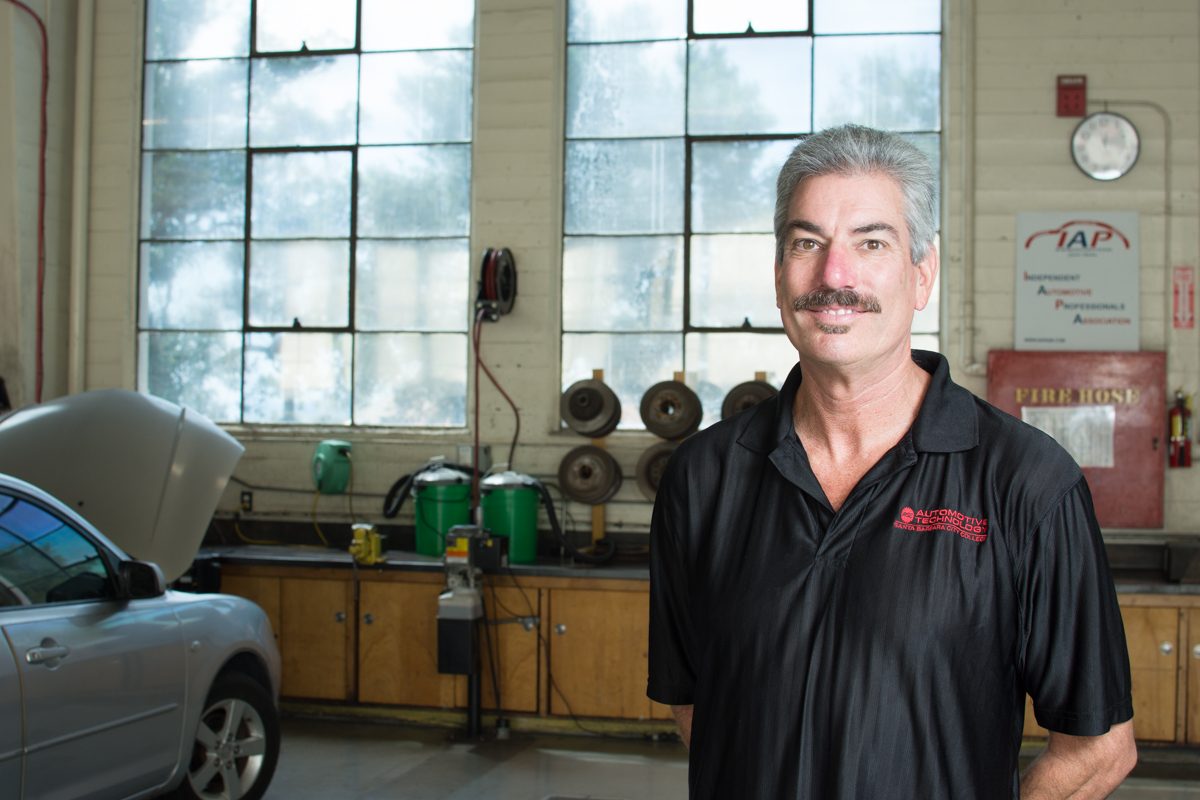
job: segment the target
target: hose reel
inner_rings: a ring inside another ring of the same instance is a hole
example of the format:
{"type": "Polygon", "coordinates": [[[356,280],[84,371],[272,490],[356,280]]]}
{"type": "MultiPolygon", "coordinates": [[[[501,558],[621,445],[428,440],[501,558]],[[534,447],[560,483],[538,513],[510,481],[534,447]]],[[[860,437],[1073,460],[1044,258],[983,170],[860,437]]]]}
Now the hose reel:
{"type": "Polygon", "coordinates": [[[752,407],[763,401],[775,396],[778,392],[772,384],[762,380],[753,380],[736,385],[727,393],[722,404],[721,418],[725,419],[752,407]]]}
{"type": "Polygon", "coordinates": [[[618,398],[614,391],[602,381],[594,379],[576,381],[563,394],[560,399],[560,413],[567,426],[577,433],[594,438],[600,438],[615,430],[621,418],[621,406],[618,398]]]}
{"type": "Polygon", "coordinates": [[[640,407],[641,417],[648,431],[662,438],[670,440],[680,440],[699,429],[703,414],[701,401],[695,392],[685,384],[680,381],[671,380],[658,383],[650,387],[643,396],[640,407]]]}
{"type": "Polygon", "coordinates": [[[476,310],[482,312],[485,318],[493,322],[512,311],[517,291],[517,276],[514,257],[508,248],[487,248],[482,259],[478,284],[476,304],[476,310]]]}

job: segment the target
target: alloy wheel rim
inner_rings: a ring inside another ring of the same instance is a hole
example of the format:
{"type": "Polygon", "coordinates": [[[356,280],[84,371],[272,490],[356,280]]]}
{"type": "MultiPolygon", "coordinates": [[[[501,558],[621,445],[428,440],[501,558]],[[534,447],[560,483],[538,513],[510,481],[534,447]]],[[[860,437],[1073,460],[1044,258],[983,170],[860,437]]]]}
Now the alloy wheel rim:
{"type": "Polygon", "coordinates": [[[188,775],[190,786],[197,796],[206,800],[239,800],[255,785],[266,755],[267,745],[265,723],[253,706],[242,700],[230,698],[216,703],[206,709],[197,728],[188,775]]]}

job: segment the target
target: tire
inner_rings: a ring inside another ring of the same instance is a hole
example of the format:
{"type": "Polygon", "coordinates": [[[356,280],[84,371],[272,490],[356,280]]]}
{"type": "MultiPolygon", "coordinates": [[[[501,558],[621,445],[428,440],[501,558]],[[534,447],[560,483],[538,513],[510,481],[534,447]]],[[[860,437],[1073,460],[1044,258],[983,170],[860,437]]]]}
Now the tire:
{"type": "Polygon", "coordinates": [[[277,764],[280,742],[278,713],[270,693],[254,680],[240,673],[230,673],[217,678],[205,702],[204,710],[192,739],[192,751],[184,779],[174,796],[182,800],[259,800],[267,789],[277,764]]]}

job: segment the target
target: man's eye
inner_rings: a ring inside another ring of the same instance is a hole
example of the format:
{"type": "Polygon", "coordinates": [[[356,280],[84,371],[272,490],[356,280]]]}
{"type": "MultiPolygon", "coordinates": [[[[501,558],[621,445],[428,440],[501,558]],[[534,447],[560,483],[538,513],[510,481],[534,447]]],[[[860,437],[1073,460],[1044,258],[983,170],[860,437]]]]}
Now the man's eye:
{"type": "Polygon", "coordinates": [[[881,250],[885,248],[885,243],[880,240],[868,240],[864,243],[864,247],[868,250],[881,250]]]}
{"type": "Polygon", "coordinates": [[[819,245],[815,240],[809,239],[800,239],[795,241],[795,249],[803,251],[812,251],[818,249],[819,245]]]}

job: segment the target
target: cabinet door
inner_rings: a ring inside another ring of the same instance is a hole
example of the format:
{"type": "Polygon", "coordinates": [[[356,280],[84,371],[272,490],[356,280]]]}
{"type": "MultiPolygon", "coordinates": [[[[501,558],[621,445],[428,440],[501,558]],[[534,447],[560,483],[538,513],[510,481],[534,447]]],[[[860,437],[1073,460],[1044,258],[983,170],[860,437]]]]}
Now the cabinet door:
{"type": "MultiPolygon", "coordinates": [[[[536,713],[538,709],[538,685],[539,673],[538,618],[540,614],[540,594],[538,590],[512,587],[493,588],[487,587],[482,591],[488,624],[480,633],[481,663],[481,703],[484,710],[491,712],[496,706],[492,669],[494,663],[503,709],[512,712],[536,713]],[[487,648],[490,643],[492,657],[489,663],[487,648]]],[[[468,705],[467,682],[464,677],[458,681],[456,699],[460,708],[468,705]]]]}
{"type": "Polygon", "coordinates": [[[440,583],[409,583],[364,580],[360,585],[359,642],[358,654],[359,698],[362,702],[451,708],[456,705],[455,676],[439,674],[437,660],[437,601],[442,587],[440,583]]]}
{"type": "Polygon", "coordinates": [[[280,583],[281,628],[279,637],[282,665],[282,696],[342,700],[351,699],[353,692],[351,663],[352,643],[353,585],[349,580],[331,579],[281,578],[280,583]]]}
{"type": "Polygon", "coordinates": [[[1186,650],[1183,655],[1187,662],[1186,740],[1188,744],[1200,745],[1200,608],[1192,608],[1187,612],[1188,620],[1188,635],[1186,639],[1186,650]]]}
{"type": "Polygon", "coordinates": [[[651,717],[651,704],[646,695],[648,619],[648,594],[644,592],[556,589],[549,591],[550,613],[550,713],[643,719],[651,717]]]}
{"type": "Polygon", "coordinates": [[[1162,607],[1128,607],[1121,608],[1129,651],[1133,686],[1134,726],[1137,739],[1151,741],[1174,741],[1176,737],[1176,707],[1178,692],[1179,609],[1162,607]]]}

